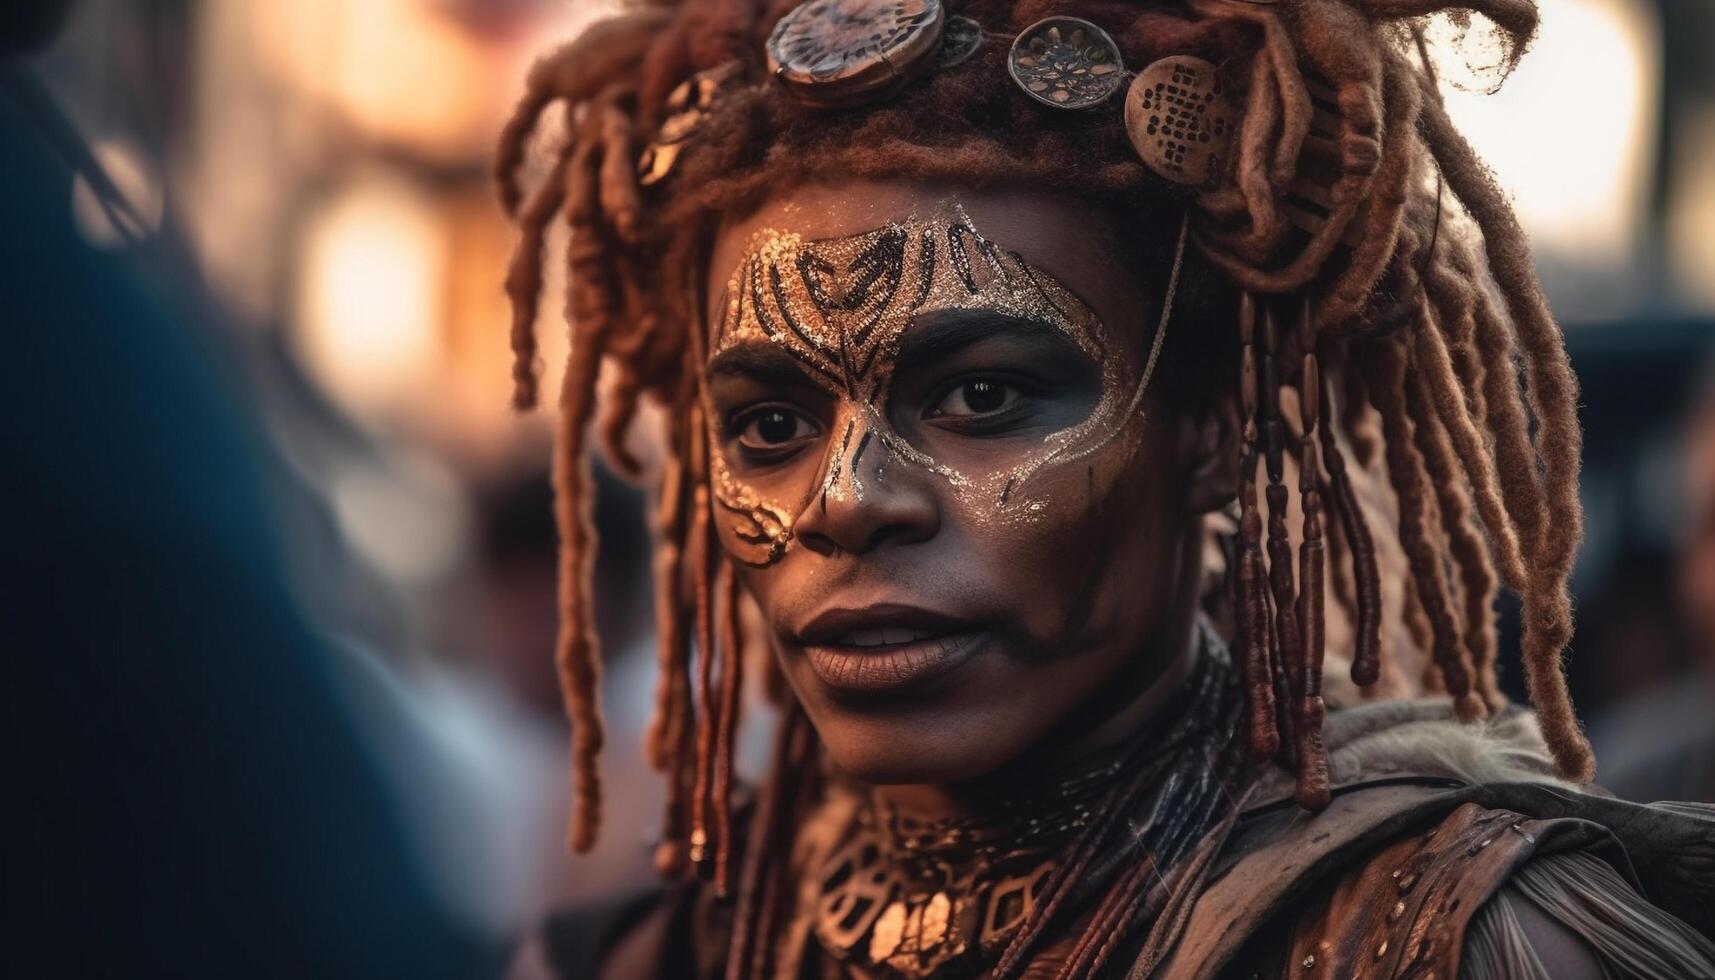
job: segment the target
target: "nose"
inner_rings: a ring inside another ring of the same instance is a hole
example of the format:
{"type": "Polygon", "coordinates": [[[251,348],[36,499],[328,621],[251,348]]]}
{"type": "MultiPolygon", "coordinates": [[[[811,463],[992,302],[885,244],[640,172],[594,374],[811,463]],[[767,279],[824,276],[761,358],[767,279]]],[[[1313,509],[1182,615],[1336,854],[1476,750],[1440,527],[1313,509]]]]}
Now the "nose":
{"type": "Polygon", "coordinates": [[[872,420],[855,415],[844,422],[831,446],[818,489],[794,523],[794,535],[804,547],[826,556],[837,553],[864,554],[887,544],[908,544],[930,539],[939,531],[940,507],[926,472],[896,458],[872,420]]]}

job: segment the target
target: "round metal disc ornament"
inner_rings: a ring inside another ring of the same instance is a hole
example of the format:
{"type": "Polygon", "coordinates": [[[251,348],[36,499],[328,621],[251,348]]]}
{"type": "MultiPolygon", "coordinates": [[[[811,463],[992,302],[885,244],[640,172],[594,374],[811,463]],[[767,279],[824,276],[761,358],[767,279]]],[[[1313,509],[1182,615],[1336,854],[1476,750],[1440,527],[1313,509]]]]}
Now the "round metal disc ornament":
{"type": "Polygon", "coordinates": [[[1153,62],[1137,75],[1126,94],[1124,119],[1133,147],[1151,171],[1175,183],[1205,187],[1223,175],[1233,136],[1238,127],[1238,110],[1226,92],[1214,65],[1200,58],[1178,54],[1153,62]]]}
{"type": "Polygon", "coordinates": [[[821,107],[838,107],[864,103],[883,96],[932,65],[940,46],[945,15],[942,0],[808,0],[779,21],[767,42],[768,68],[804,103],[821,107]]]}
{"type": "Polygon", "coordinates": [[[943,32],[941,44],[934,63],[934,70],[939,71],[953,67],[967,60],[982,44],[984,37],[983,29],[980,23],[968,16],[956,15],[947,19],[943,32]]]}
{"type": "Polygon", "coordinates": [[[1079,18],[1056,16],[1037,21],[1017,35],[1009,56],[1009,72],[1016,83],[1031,97],[1047,105],[1065,109],[1085,109],[1101,104],[1120,88],[1126,76],[1120,50],[1111,37],[1097,25],[1079,18]]]}

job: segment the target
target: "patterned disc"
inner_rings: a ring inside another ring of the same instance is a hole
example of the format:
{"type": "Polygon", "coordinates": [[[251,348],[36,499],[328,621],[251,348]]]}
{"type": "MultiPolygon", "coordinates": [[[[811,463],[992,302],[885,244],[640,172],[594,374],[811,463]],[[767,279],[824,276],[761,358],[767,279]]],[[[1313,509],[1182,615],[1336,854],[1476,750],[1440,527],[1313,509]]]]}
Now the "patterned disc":
{"type": "Polygon", "coordinates": [[[778,22],[767,44],[769,69],[804,102],[819,106],[853,105],[880,97],[932,64],[940,45],[945,15],[941,0],[808,0],[778,22]]]}
{"type": "Polygon", "coordinates": [[[958,15],[948,18],[943,33],[942,42],[934,64],[937,71],[953,67],[967,60],[982,44],[984,37],[983,29],[977,21],[969,17],[958,15]]]}
{"type": "Polygon", "coordinates": [[[1070,17],[1049,17],[1032,24],[1015,38],[1009,58],[1009,70],[1016,83],[1033,98],[1047,105],[1067,109],[1085,109],[1101,104],[1120,88],[1125,76],[1122,57],[1113,39],[1102,29],[1089,21],[1070,17]]]}
{"type": "Polygon", "coordinates": [[[1204,187],[1223,175],[1232,139],[1238,124],[1238,111],[1226,93],[1214,64],[1192,56],[1171,56],[1148,65],[1132,82],[1125,101],[1125,123],[1135,150],[1151,170],[1175,183],[1204,187]]]}

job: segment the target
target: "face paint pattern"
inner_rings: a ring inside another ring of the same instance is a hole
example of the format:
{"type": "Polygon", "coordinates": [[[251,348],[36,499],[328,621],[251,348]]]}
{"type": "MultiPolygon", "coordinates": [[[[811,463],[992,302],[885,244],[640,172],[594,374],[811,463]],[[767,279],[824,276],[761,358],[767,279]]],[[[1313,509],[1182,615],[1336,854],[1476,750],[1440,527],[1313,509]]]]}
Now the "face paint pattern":
{"type": "MultiPolygon", "coordinates": [[[[1129,419],[1143,420],[1139,408],[1155,354],[1139,379],[1092,310],[1056,279],[980,235],[961,210],[943,218],[907,220],[854,236],[808,241],[792,233],[764,229],[755,235],[727,287],[710,349],[711,358],[741,344],[768,342],[788,352],[836,403],[835,425],[818,478],[792,506],[763,494],[734,475],[721,448],[710,453],[713,494],[719,506],[735,518],[734,534],[749,550],[737,558],[755,566],[776,562],[790,541],[795,514],[864,489],[857,467],[866,452],[879,451],[934,473],[998,517],[1030,515],[1045,506],[1041,501],[1021,501],[1020,487],[1045,467],[1089,456],[1127,431],[1129,419]],[[916,317],[948,310],[985,310],[1054,328],[1100,367],[1101,393],[1094,409],[1079,423],[1051,433],[1014,464],[994,471],[966,472],[920,451],[891,427],[884,409],[902,338],[916,317]]],[[[1129,442],[1135,450],[1142,426],[1130,426],[1129,442]]]]}

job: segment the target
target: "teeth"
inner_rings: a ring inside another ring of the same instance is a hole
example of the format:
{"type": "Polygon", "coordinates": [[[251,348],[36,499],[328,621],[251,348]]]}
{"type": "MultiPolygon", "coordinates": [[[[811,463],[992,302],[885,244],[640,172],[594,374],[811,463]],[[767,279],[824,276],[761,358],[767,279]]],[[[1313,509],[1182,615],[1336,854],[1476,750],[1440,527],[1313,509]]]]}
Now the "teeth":
{"type": "Polygon", "coordinates": [[[854,647],[876,647],[908,644],[926,639],[933,635],[928,631],[896,627],[882,627],[852,631],[839,639],[839,645],[854,647]]]}

